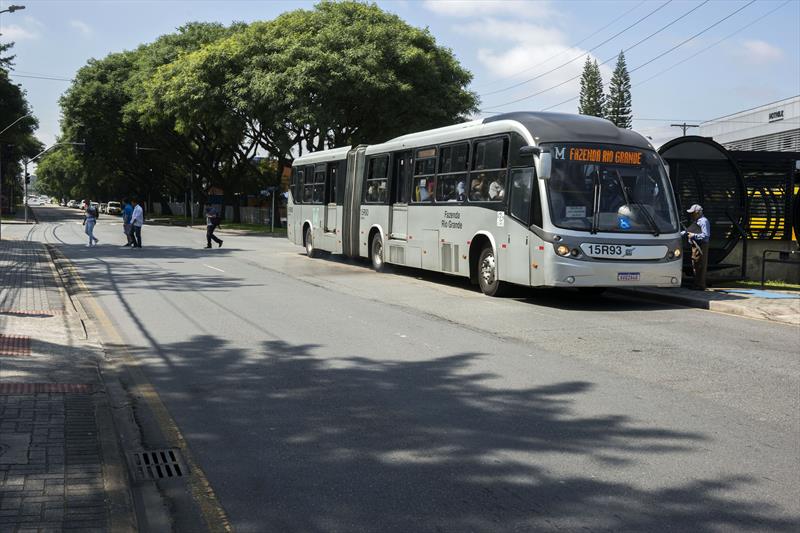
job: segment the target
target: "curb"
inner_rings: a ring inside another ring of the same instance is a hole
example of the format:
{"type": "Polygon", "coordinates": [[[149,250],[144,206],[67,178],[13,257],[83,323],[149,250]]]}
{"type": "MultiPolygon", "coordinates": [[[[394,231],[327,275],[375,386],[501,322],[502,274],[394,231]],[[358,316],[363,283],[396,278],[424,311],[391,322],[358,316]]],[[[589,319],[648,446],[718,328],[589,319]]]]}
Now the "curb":
{"type": "MultiPolygon", "coordinates": [[[[102,389],[92,395],[94,407],[95,421],[98,431],[98,437],[103,460],[101,466],[103,474],[104,491],[107,497],[109,530],[114,533],[132,533],[138,531],[137,522],[127,464],[122,451],[122,446],[118,439],[119,432],[114,421],[114,412],[109,387],[104,378],[102,368],[97,368],[102,389]]],[[[50,266],[59,282],[59,289],[75,310],[82,325],[85,337],[89,339],[89,328],[95,333],[84,307],[77,296],[82,292],[81,288],[74,280],[74,267],[69,259],[64,256],[52,244],[44,244],[50,259],[50,266]]]]}
{"type": "Polygon", "coordinates": [[[610,293],[624,296],[633,297],[654,302],[665,303],[700,309],[753,319],[766,320],[771,322],[797,326],[797,323],[769,315],[757,309],[743,306],[733,302],[708,300],[697,298],[692,298],[685,295],[658,293],[642,289],[630,288],[632,289],[610,289],[610,293]]]}

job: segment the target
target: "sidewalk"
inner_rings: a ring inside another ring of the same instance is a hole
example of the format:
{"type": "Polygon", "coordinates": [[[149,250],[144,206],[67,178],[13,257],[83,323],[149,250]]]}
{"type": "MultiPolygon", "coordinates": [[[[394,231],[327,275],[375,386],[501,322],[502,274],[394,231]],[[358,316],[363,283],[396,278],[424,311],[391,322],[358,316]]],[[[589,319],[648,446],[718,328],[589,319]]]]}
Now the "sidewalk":
{"type": "Polygon", "coordinates": [[[62,287],[46,247],[40,243],[4,239],[0,243],[0,531],[11,532],[78,530],[83,531],[131,531],[135,525],[123,460],[118,448],[109,405],[98,371],[102,350],[97,342],[89,340],[80,317],[62,287]]]}
{"type": "Polygon", "coordinates": [[[669,303],[751,318],[770,320],[776,322],[800,326],[800,293],[789,291],[770,290],[766,291],[717,287],[704,291],[699,291],[683,288],[646,288],[614,289],[615,293],[661,302],[669,303]]]}

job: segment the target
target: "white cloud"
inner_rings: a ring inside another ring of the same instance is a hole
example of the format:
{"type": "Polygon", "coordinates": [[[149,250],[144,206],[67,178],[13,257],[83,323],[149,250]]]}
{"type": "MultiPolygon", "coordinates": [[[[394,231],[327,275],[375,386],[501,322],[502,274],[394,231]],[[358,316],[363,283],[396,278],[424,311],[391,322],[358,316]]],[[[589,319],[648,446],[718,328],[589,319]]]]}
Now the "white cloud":
{"type": "Polygon", "coordinates": [[[69,21],[70,26],[76,29],[84,36],[88,36],[92,34],[92,30],[90,26],[84,22],[74,19],[69,21]]]}
{"type": "Polygon", "coordinates": [[[4,40],[13,41],[17,41],[37,39],[39,38],[39,34],[35,31],[16,25],[11,25],[5,26],[2,27],[2,35],[4,40]]]}
{"type": "Polygon", "coordinates": [[[743,43],[744,53],[744,59],[752,63],[757,63],[770,62],[780,60],[783,56],[783,51],[779,48],[772,45],[764,41],[758,40],[748,40],[743,43]]]}
{"type": "Polygon", "coordinates": [[[423,4],[426,9],[435,13],[446,16],[463,18],[481,16],[499,16],[508,15],[518,18],[539,18],[552,16],[556,13],[549,0],[425,0],[423,4]]]}
{"type": "MultiPolygon", "coordinates": [[[[482,22],[464,26],[464,32],[471,35],[478,35],[491,41],[494,46],[478,48],[478,60],[487,68],[489,75],[498,81],[487,86],[479,87],[477,92],[485,95],[482,99],[486,108],[554,87],[543,93],[541,98],[535,97],[525,101],[529,106],[538,108],[544,100],[562,99],[578,94],[580,81],[577,79],[558,85],[581,74],[588,53],[580,48],[571,47],[566,44],[566,36],[560,31],[550,26],[540,26],[526,22],[488,19],[482,22]],[[487,94],[531,79],[517,88],[495,94],[487,94]],[[552,73],[543,74],[552,69],[556,69],[552,73]]],[[[605,83],[610,80],[612,66],[601,64],[600,69],[605,83]]]]}

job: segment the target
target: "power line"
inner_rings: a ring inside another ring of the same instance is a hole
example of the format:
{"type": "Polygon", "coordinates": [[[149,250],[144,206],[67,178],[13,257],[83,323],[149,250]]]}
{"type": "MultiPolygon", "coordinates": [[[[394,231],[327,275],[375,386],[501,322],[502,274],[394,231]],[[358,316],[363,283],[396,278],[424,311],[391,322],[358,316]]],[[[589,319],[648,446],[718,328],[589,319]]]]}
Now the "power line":
{"type": "MultiPolygon", "coordinates": [[[[672,21],[626,49],[622,50],[622,53],[627,52],[646,41],[667,28],[671,26],[694,11],[706,4],[710,0],[705,0],[703,3],[690,10],[672,21]]],[[[542,90],[527,96],[497,105],[493,106],[488,109],[494,109],[529,99],[564,85],[581,77],[582,73],[558,84],[542,90]]],[[[727,17],[727,18],[755,2],[757,0],[753,0],[727,17]]],[[[604,65],[619,56],[613,56],[599,64],[604,65]]],[[[702,31],[706,31],[723,20],[723,19],[710,27],[702,31]]],[[[690,40],[700,34],[698,34],[689,39],[690,40]]],[[[681,44],[688,42],[688,40],[681,44]]]]}
{"type": "MultiPolygon", "coordinates": [[[[728,15],[709,26],[666,51],[660,54],[631,70],[629,73],[634,72],[658,59],[680,47],[706,32],[753,4],[757,0],[752,0],[728,15]]],[[[542,109],[543,112],[560,106],[578,99],[580,95],[578,95],[551,106],[542,109]]],[[[577,76],[566,81],[558,85],[539,92],[538,94],[545,92],[576,79],[581,76],[577,76]]],[[[758,20],[757,19],[734,33],[737,33],[758,20]]],[[[603,64],[609,61],[609,60],[603,63],[603,64]]]]}
{"type": "Polygon", "coordinates": [[[721,39],[676,63],[658,72],[651,77],[637,83],[632,87],[636,87],[648,82],[661,75],[710,49],[760,21],[791,2],[791,0],[786,0],[785,2],[761,16],[731,33],[721,39]]]}
{"type": "Polygon", "coordinates": [[[622,14],[591,34],[579,41],[567,47],[560,52],[538,63],[511,75],[500,78],[487,83],[485,86],[494,85],[503,81],[513,78],[530,71],[562,55],[572,49],[577,47],[583,43],[625,17],[637,9],[648,0],[643,0],[632,8],[622,14]]]}
{"type": "Polygon", "coordinates": [[[13,72],[9,72],[9,76],[24,78],[39,79],[46,80],[63,81],[72,82],[75,80],[68,78],[57,77],[43,76],[39,76],[27,75],[17,74],[13,72]]]}
{"type": "MultiPolygon", "coordinates": [[[[609,42],[654,14],[668,5],[672,0],[667,1],[635,22],[609,38],[587,51],[582,53],[563,63],[545,72],[531,78],[502,89],[497,90],[482,94],[481,96],[487,96],[507,91],[528,83],[547,75],[560,69],[587,55],[598,48],[609,42]]],[[[710,0],[705,0],[705,4],[710,0]]]]}

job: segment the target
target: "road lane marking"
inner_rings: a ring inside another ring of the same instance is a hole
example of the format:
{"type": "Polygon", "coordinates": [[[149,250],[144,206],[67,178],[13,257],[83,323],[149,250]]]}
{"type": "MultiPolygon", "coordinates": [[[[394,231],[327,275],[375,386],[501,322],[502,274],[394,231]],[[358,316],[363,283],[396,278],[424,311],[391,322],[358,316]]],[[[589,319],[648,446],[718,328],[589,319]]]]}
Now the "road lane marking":
{"type": "Polygon", "coordinates": [[[219,271],[224,273],[225,271],[221,269],[208,265],[203,264],[205,265],[202,266],[206,266],[208,268],[219,271]]]}

